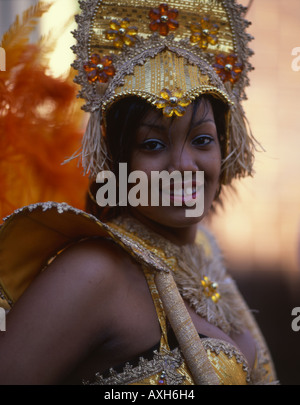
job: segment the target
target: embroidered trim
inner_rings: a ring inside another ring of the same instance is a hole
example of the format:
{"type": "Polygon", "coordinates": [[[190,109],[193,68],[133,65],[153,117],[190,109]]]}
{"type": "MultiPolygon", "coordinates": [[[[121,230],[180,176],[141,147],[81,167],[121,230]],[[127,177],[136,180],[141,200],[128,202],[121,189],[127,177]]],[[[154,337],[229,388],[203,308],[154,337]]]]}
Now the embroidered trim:
{"type": "MultiPolygon", "coordinates": [[[[169,352],[161,353],[154,351],[154,356],[152,360],[148,360],[142,357],[139,360],[138,366],[134,367],[130,363],[126,363],[122,372],[118,373],[112,368],[109,371],[109,376],[105,378],[99,373],[95,373],[95,380],[91,382],[84,380],[82,385],[127,385],[136,383],[140,383],[144,380],[152,377],[154,381],[159,380],[160,373],[164,371],[167,385],[185,385],[185,377],[177,371],[184,361],[179,349],[177,348],[169,352]]],[[[209,338],[204,338],[202,341],[205,350],[213,352],[218,356],[222,352],[230,359],[235,358],[237,364],[242,364],[242,369],[245,373],[245,382],[249,384],[251,383],[250,372],[249,367],[244,357],[238,349],[226,342],[217,339],[209,338]]]]}
{"type": "Polygon", "coordinates": [[[203,338],[202,341],[203,345],[207,351],[209,350],[217,355],[219,355],[221,351],[222,352],[226,354],[226,356],[230,359],[235,356],[236,361],[238,364],[242,364],[243,371],[245,371],[246,375],[246,379],[247,383],[251,383],[250,374],[250,370],[247,362],[243,354],[235,347],[229,343],[222,341],[218,339],[208,338],[203,338]]]}
{"type": "Polygon", "coordinates": [[[163,371],[165,372],[165,377],[167,385],[182,385],[184,382],[184,376],[180,375],[177,370],[183,362],[183,359],[178,348],[177,348],[170,352],[160,353],[154,350],[154,358],[151,360],[144,359],[143,357],[140,358],[138,366],[134,367],[127,362],[122,372],[118,374],[112,367],[109,372],[109,377],[105,378],[98,373],[95,376],[95,381],[91,383],[87,381],[83,381],[83,385],[121,385],[134,384],[152,376],[157,376],[157,380],[159,378],[159,374],[163,371]]]}
{"type": "Polygon", "coordinates": [[[80,214],[83,215],[90,217],[88,218],[93,218],[95,221],[100,222],[97,218],[92,216],[91,214],[87,214],[83,211],[79,209],[73,207],[64,202],[60,203],[59,203],[51,201],[47,202],[44,202],[36,203],[26,206],[20,208],[16,210],[11,214],[4,218],[3,219],[4,223],[6,221],[10,218],[20,213],[28,211],[28,212],[32,212],[37,209],[40,208],[44,212],[48,210],[55,208],[59,214],[61,214],[65,212],[72,212],[78,215],[80,214]]]}

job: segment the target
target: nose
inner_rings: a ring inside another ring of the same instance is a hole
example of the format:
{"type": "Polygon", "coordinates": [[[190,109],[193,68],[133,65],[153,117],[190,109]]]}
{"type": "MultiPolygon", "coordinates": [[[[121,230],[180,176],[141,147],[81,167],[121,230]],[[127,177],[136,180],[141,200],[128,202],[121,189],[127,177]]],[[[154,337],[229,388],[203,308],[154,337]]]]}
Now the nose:
{"type": "Polygon", "coordinates": [[[194,151],[186,144],[182,146],[182,145],[172,147],[170,151],[168,165],[168,170],[170,173],[177,170],[181,172],[188,171],[194,172],[200,169],[196,161],[194,151]]]}

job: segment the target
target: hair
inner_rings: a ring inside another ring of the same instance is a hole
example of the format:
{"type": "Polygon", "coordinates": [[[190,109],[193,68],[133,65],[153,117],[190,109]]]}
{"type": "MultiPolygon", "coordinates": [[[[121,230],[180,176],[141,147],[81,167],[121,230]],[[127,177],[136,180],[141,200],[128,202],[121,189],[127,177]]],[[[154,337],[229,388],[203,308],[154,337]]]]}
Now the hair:
{"type": "MultiPolygon", "coordinates": [[[[135,96],[131,96],[122,99],[112,105],[107,114],[106,119],[106,131],[105,138],[107,146],[109,159],[108,166],[118,179],[119,163],[129,163],[133,146],[138,128],[145,117],[154,107],[146,101],[135,96]]],[[[226,113],[228,108],[224,102],[210,95],[205,95],[197,98],[193,103],[193,108],[191,122],[192,123],[200,105],[204,100],[209,101],[212,107],[221,151],[222,160],[226,159],[226,146],[227,142],[226,131],[226,113]]],[[[91,183],[89,192],[86,199],[86,210],[101,219],[110,219],[122,213],[123,208],[119,207],[111,207],[107,208],[99,207],[95,201],[95,197],[98,187],[95,181],[91,183]]],[[[215,202],[221,203],[220,199],[221,185],[216,195],[215,202]]],[[[209,105],[205,102],[205,114],[209,105]]]]}

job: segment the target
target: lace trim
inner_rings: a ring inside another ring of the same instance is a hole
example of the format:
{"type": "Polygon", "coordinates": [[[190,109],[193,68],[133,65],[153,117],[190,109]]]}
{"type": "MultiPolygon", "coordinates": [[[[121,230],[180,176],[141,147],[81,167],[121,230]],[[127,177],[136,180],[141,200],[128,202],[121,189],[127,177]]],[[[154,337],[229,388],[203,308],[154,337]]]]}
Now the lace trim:
{"type": "MultiPolygon", "coordinates": [[[[92,382],[84,380],[82,385],[125,385],[137,383],[149,378],[153,376],[153,382],[158,383],[160,373],[164,372],[167,385],[183,385],[185,382],[185,376],[179,373],[178,369],[184,362],[180,350],[177,348],[170,352],[160,353],[156,351],[153,352],[154,356],[152,360],[148,360],[142,357],[139,360],[138,366],[134,367],[130,363],[126,363],[122,372],[118,373],[112,367],[109,371],[109,376],[105,378],[99,373],[95,373],[95,380],[92,382]]],[[[209,338],[202,339],[205,350],[215,353],[217,356],[222,352],[230,359],[235,358],[237,364],[242,364],[242,369],[245,373],[245,380],[247,384],[251,383],[250,372],[247,362],[239,350],[230,344],[221,340],[209,338]]]]}
{"type": "Polygon", "coordinates": [[[222,352],[230,359],[235,357],[237,364],[241,364],[243,371],[247,374],[246,379],[247,383],[251,383],[250,373],[250,369],[246,360],[244,356],[236,347],[231,344],[224,341],[217,339],[209,338],[205,338],[201,340],[206,351],[210,351],[218,355],[222,352]]]}
{"type": "Polygon", "coordinates": [[[166,384],[171,385],[182,385],[185,379],[177,370],[184,361],[178,348],[170,352],[160,353],[154,350],[154,356],[152,360],[148,360],[140,357],[138,366],[134,367],[127,362],[122,372],[118,374],[112,367],[109,371],[109,377],[105,378],[98,373],[95,376],[95,381],[91,383],[88,381],[83,381],[83,385],[122,385],[133,384],[160,373],[164,370],[165,374],[166,384]]]}
{"type": "MultiPolygon", "coordinates": [[[[3,221],[7,221],[10,217],[14,216],[17,214],[28,211],[28,212],[32,212],[38,208],[42,209],[43,212],[48,211],[46,210],[56,209],[59,214],[61,214],[65,212],[72,212],[78,215],[80,214],[83,215],[87,215],[85,212],[79,209],[73,207],[64,202],[60,203],[59,203],[51,201],[47,202],[44,202],[36,203],[16,209],[13,213],[4,218],[3,217],[3,221]]],[[[92,218],[98,222],[100,221],[97,218],[92,216],[93,215],[88,214],[89,217],[92,218]]]]}

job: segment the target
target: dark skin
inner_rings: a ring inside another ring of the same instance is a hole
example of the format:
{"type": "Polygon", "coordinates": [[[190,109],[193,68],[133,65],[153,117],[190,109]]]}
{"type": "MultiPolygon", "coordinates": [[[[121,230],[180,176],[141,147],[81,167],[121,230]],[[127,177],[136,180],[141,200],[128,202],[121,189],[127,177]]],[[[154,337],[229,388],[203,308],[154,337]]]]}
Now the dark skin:
{"type": "Polygon", "coordinates": [[[205,99],[199,106],[194,117],[192,105],[188,107],[183,117],[177,118],[173,121],[161,115],[156,111],[152,111],[143,119],[140,127],[137,132],[136,141],[134,145],[131,160],[131,170],[141,170],[147,174],[150,185],[151,171],[166,171],[170,173],[174,171],[185,172],[192,172],[194,179],[196,171],[204,171],[205,175],[204,212],[202,216],[187,218],[186,213],[187,206],[150,206],[131,208],[132,214],[164,236],[179,245],[194,242],[198,224],[208,213],[218,188],[221,169],[221,154],[219,141],[212,108],[209,102],[205,99]]]}
{"type": "MultiPolygon", "coordinates": [[[[161,334],[160,328],[153,301],[140,265],[112,241],[103,239],[95,239],[79,243],[61,253],[41,275],[28,288],[7,317],[7,331],[0,334],[0,380],[2,384],[80,384],[83,379],[92,380],[96,372],[102,373],[109,368],[122,364],[149,349],[159,342],[161,334]]],[[[209,172],[207,181],[210,200],[206,201],[207,213],[212,202],[218,185],[217,177],[220,170],[220,154],[215,131],[212,124],[198,129],[193,137],[206,134],[209,129],[210,134],[215,140],[209,150],[205,141],[206,149],[195,147],[191,142],[183,150],[184,126],[179,133],[177,125],[177,141],[171,144],[153,159],[152,151],[146,160],[143,151],[135,149],[133,162],[144,170],[149,161],[155,162],[155,169],[171,163],[174,171],[177,164],[184,164],[197,170],[205,170],[209,172]],[[206,157],[208,153],[216,158],[213,162],[206,157]],[[180,149],[184,161],[178,158],[180,149]]],[[[170,207],[171,211],[161,221],[159,209],[147,211],[138,208],[132,213],[148,226],[178,244],[193,242],[198,219],[186,220],[170,207]]],[[[210,324],[186,304],[197,331],[204,335],[226,341],[239,348],[248,360],[250,366],[254,365],[255,353],[254,342],[248,331],[236,336],[228,336],[218,328],[210,324]]]]}

